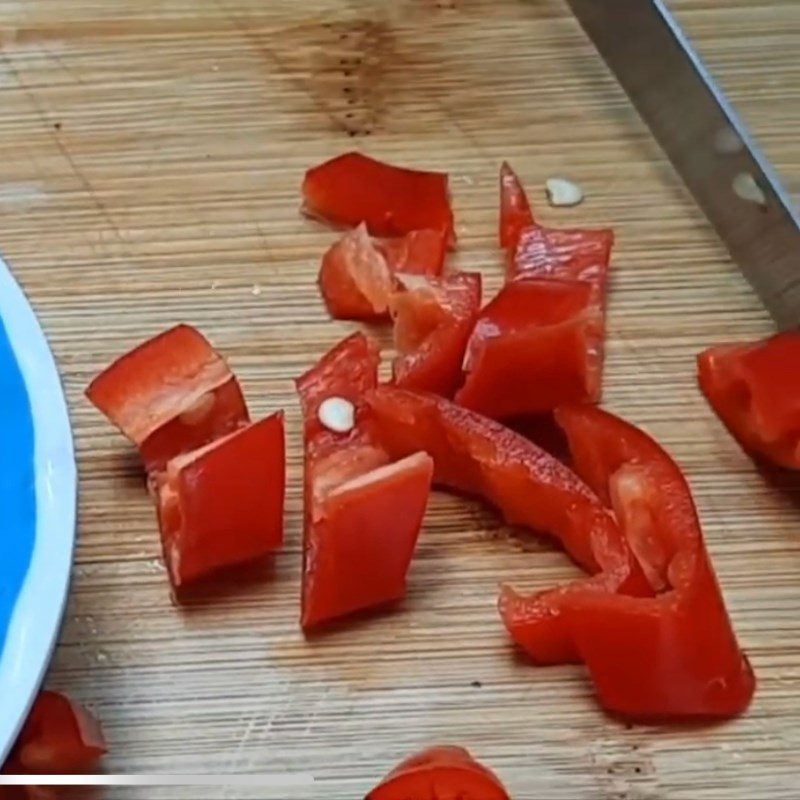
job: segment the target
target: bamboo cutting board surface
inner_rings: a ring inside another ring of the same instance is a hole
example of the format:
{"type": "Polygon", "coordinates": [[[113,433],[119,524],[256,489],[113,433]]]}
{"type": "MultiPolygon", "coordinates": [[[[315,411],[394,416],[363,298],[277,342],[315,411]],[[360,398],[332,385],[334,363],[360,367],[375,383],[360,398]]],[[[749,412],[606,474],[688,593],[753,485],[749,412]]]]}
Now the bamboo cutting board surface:
{"type": "MultiPolygon", "coordinates": [[[[718,424],[695,388],[692,357],[711,342],[769,333],[768,318],[560,0],[309,0],[0,0],[0,244],[38,311],[62,370],[76,435],[81,480],[79,540],[70,606],[48,683],[88,703],[104,721],[111,749],[104,768],[113,773],[312,771],[317,787],[282,797],[356,800],[404,755],[434,741],[463,744],[499,772],[516,800],[797,797],[800,768],[800,490],[793,478],[762,476],[718,424]],[[658,436],[687,470],[735,625],[760,679],[755,702],[743,719],[714,727],[629,726],[599,711],[582,667],[534,668],[515,655],[494,608],[498,581],[542,589],[577,573],[549,543],[508,530],[483,505],[437,493],[432,500],[402,606],[306,642],[298,629],[301,518],[299,416],[291,380],[354,326],[328,320],[314,284],[320,255],[336,234],[299,216],[299,182],[306,167],[353,147],[394,162],[450,171],[460,246],[453,264],[483,271],[490,293],[500,284],[501,262],[495,243],[498,165],[507,157],[526,181],[543,222],[558,225],[612,225],[618,234],[610,304],[605,404],[658,436]],[[231,361],[256,415],[284,407],[290,435],[287,544],[270,569],[227,584],[179,609],[171,605],[154,515],[131,449],[83,399],[85,384],[113,357],[178,320],[198,325],[231,361]],[[547,177],[563,173],[584,185],[588,200],[576,210],[548,210],[540,188],[547,177]]],[[[800,6],[791,0],[675,0],[676,12],[795,194],[800,190],[800,6]]],[[[259,789],[118,789],[81,797],[264,797],[259,789]]]]}

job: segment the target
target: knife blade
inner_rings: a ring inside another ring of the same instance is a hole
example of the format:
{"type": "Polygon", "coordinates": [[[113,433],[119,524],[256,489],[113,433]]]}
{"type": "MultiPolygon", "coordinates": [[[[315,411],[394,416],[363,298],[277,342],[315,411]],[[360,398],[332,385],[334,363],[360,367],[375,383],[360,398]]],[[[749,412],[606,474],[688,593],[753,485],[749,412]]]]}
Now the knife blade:
{"type": "Polygon", "coordinates": [[[769,162],[761,152],[680,27],[662,0],[565,0],[660,145],[778,326],[783,329],[800,326],[800,217],[769,162]]]}

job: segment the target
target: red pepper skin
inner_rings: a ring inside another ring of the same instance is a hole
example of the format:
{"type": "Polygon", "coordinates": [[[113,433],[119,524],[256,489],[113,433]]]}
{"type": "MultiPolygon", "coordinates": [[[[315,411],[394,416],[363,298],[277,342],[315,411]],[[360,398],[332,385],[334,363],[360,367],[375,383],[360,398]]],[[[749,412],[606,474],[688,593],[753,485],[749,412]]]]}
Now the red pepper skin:
{"type": "Polygon", "coordinates": [[[434,459],[434,483],[482,497],[498,509],[507,522],[551,533],[578,564],[591,573],[600,573],[593,578],[538,596],[535,609],[526,608],[527,636],[536,659],[543,663],[558,663],[578,658],[563,626],[559,610],[565,596],[586,591],[593,596],[598,590],[646,593],[650,588],[612,517],[588,486],[564,465],[521,436],[493,421],[436,396],[381,386],[367,394],[364,425],[370,436],[394,458],[423,450],[434,459]]]}
{"type": "Polygon", "coordinates": [[[285,445],[283,412],[279,412],[200,449],[174,458],[155,479],[160,527],[165,560],[172,585],[178,589],[223,569],[263,557],[282,546],[285,485],[285,445]]]}
{"type": "Polygon", "coordinates": [[[450,206],[447,174],[402,168],[376,160],[357,152],[348,152],[307,171],[302,187],[306,213],[339,225],[354,226],[364,221],[371,235],[387,237],[402,236],[415,230],[430,229],[442,231],[451,245],[455,240],[452,211],[450,206]]]}
{"type": "Polygon", "coordinates": [[[375,245],[384,257],[392,273],[420,274],[435,277],[442,275],[447,251],[447,238],[443,231],[433,229],[414,230],[404,236],[376,241],[375,245]]]}
{"type": "Polygon", "coordinates": [[[394,464],[382,448],[374,443],[361,425],[363,394],[376,386],[379,355],[377,345],[359,333],[348,337],[322,358],[320,362],[297,381],[305,422],[304,555],[301,624],[305,631],[347,614],[388,604],[401,598],[405,592],[405,582],[429,495],[432,470],[430,458],[420,451],[394,464]],[[356,405],[356,428],[342,435],[326,429],[318,419],[319,406],[326,398],[335,396],[349,400],[356,405]]]}
{"type": "Polygon", "coordinates": [[[723,345],[709,348],[697,356],[699,385],[714,411],[745,450],[779,466],[791,469],[800,469],[800,369],[800,332],[788,331],[758,342],[723,345]]]}
{"type": "MultiPolygon", "coordinates": [[[[597,493],[613,506],[624,531],[658,596],[645,598],[606,593],[572,596],[561,609],[576,650],[589,669],[600,703],[611,712],[633,719],[711,718],[736,716],[747,708],[756,685],[752,669],[738,645],[704,544],[691,493],[679,468],[654,440],[627,422],[592,406],[575,406],[559,409],[555,415],[567,434],[577,471],[597,493]]],[[[515,639],[520,631],[509,625],[515,639]]]]}
{"type": "Polygon", "coordinates": [[[499,180],[500,194],[499,244],[512,258],[516,251],[520,236],[523,230],[534,225],[534,217],[525,191],[520,181],[508,163],[504,161],[501,166],[499,180]]]}
{"type": "Polygon", "coordinates": [[[481,276],[477,273],[454,273],[438,279],[412,275],[397,275],[397,288],[390,298],[390,309],[394,322],[394,340],[398,355],[393,364],[394,384],[401,388],[428,391],[445,396],[451,397],[463,380],[462,364],[467,343],[478,315],[481,299],[481,276]]]}
{"type": "Polygon", "coordinates": [[[179,325],[151,339],[120,358],[94,379],[86,391],[87,398],[136,445],[148,470],[161,470],[168,460],[180,454],[200,447],[247,424],[249,416],[238,382],[223,359],[197,330],[187,325],[179,325]]]}
{"type": "Polygon", "coordinates": [[[450,800],[511,800],[497,776],[487,768],[475,761],[465,748],[450,746],[439,746],[429,748],[404,760],[375,788],[366,796],[365,800],[450,800]]]}
{"type": "Polygon", "coordinates": [[[372,321],[388,316],[388,300],[393,287],[392,275],[384,257],[379,251],[368,235],[365,227],[362,223],[356,228],[347,232],[329,248],[323,257],[318,279],[321,293],[330,314],[334,319],[372,321]]]}
{"type": "Polygon", "coordinates": [[[466,381],[455,397],[459,404],[496,419],[546,412],[566,402],[597,401],[600,395],[602,367],[603,313],[590,283],[586,281],[532,278],[524,275],[504,286],[479,314],[468,344],[465,362],[466,381]]]}
{"type": "Polygon", "coordinates": [[[3,771],[12,774],[67,774],[84,773],[94,768],[108,749],[99,723],[85,708],[69,699],[65,695],[50,691],[41,691],[37,698],[10,755],[3,771]]]}

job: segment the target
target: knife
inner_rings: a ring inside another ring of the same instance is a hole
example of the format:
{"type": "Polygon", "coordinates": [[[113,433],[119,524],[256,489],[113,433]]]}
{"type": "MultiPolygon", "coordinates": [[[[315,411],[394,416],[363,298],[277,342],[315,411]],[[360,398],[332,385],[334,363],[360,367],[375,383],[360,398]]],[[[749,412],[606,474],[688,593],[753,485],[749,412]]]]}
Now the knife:
{"type": "Polygon", "coordinates": [[[565,0],[638,111],[778,326],[783,329],[800,326],[800,217],[768,160],[764,157],[663,1],[661,0],[565,0]]]}

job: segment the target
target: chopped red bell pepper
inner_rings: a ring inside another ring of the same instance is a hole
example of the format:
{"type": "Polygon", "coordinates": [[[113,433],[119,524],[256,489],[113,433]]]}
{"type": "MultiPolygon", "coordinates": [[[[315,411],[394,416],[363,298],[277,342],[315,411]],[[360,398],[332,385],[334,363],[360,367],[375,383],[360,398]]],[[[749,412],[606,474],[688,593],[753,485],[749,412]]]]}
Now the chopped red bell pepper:
{"type": "Polygon", "coordinates": [[[406,759],[390,772],[382,782],[367,795],[366,800],[511,800],[499,779],[493,772],[476,761],[465,748],[450,746],[438,746],[429,748],[406,759]]]}
{"type": "Polygon", "coordinates": [[[534,217],[525,190],[517,176],[507,162],[503,162],[500,171],[500,207],[499,244],[512,258],[516,250],[520,235],[524,229],[534,225],[534,217]]]}
{"type": "Polygon", "coordinates": [[[467,343],[479,311],[481,299],[481,276],[477,273],[454,273],[439,279],[413,275],[397,275],[397,288],[390,298],[390,309],[394,322],[394,340],[398,355],[393,364],[394,382],[398,387],[426,391],[451,397],[463,380],[462,364],[467,343]]]}
{"type": "Polygon", "coordinates": [[[285,488],[285,453],[283,412],[277,413],[199,449],[176,457],[167,463],[165,470],[155,476],[163,551],[172,584],[177,589],[220,570],[260,558],[281,547],[283,538],[283,515],[285,488]]]}
{"type": "Polygon", "coordinates": [[[467,379],[455,398],[459,404],[496,419],[548,411],[566,402],[599,400],[601,383],[603,335],[603,312],[597,301],[591,284],[585,281],[532,278],[523,275],[503,287],[498,294],[480,313],[469,341],[464,364],[467,379]]]}
{"type": "Polygon", "coordinates": [[[247,409],[237,380],[223,359],[197,330],[187,325],[179,325],[145,342],[119,359],[94,379],[86,391],[87,396],[138,448],[147,470],[160,470],[172,457],[197,448],[246,424],[249,420],[247,409]]]}
{"type": "Polygon", "coordinates": [[[800,369],[800,331],[788,331],[758,342],[723,345],[708,349],[698,355],[698,378],[701,389],[715,412],[744,449],[782,467],[800,470],[800,369]]]}
{"type": "Polygon", "coordinates": [[[42,691],[36,699],[29,715],[5,765],[4,771],[13,774],[68,774],[83,773],[95,767],[100,759],[107,751],[106,743],[99,723],[84,707],[72,701],[64,695],[50,691],[42,691]]]}
{"type": "Polygon", "coordinates": [[[493,421],[436,396],[381,386],[366,395],[365,429],[393,458],[425,450],[434,460],[434,483],[482,497],[496,507],[510,524],[519,524],[554,535],[578,564],[599,576],[541,596],[536,613],[536,658],[545,664],[578,658],[560,621],[560,606],[567,593],[595,593],[599,589],[637,593],[649,593],[649,587],[625,540],[611,516],[588,486],[564,465],[521,436],[493,421]]]}
{"type": "MultiPolygon", "coordinates": [[[[605,592],[573,594],[562,603],[562,620],[578,654],[588,667],[601,704],[610,711],[632,718],[729,717],[742,712],[749,704],[755,685],[752,669],[738,645],[705,546],[692,496],[680,469],[655,441],[632,425],[608,413],[589,406],[561,407],[555,415],[568,436],[576,470],[615,511],[632,550],[636,553],[653,588],[661,593],[654,597],[633,597],[605,592]]],[[[512,637],[526,648],[525,603],[534,608],[539,598],[523,598],[505,588],[500,607],[512,637]]]]}
{"type": "Polygon", "coordinates": [[[377,386],[378,346],[359,333],[346,338],[297,381],[305,422],[305,489],[304,556],[301,624],[305,630],[350,613],[388,604],[401,598],[405,592],[405,581],[429,496],[432,471],[431,459],[419,451],[393,464],[383,448],[374,444],[360,425],[361,399],[366,391],[377,386]],[[337,396],[356,405],[356,423],[352,431],[341,433],[326,429],[317,415],[322,401],[337,396]]]}
{"type": "Polygon", "coordinates": [[[336,224],[352,226],[365,222],[371,234],[377,236],[401,236],[416,230],[432,229],[444,232],[449,245],[455,242],[452,211],[450,206],[447,174],[402,168],[376,160],[357,152],[348,152],[307,171],[302,187],[306,212],[336,224]]]}
{"type": "Polygon", "coordinates": [[[410,232],[403,237],[378,240],[375,245],[384,257],[392,273],[422,274],[432,276],[440,276],[443,270],[447,249],[446,235],[442,230],[425,229],[410,232]]]}
{"type": "Polygon", "coordinates": [[[393,277],[386,260],[368,235],[366,227],[363,223],[354,229],[345,233],[340,240],[334,243],[323,257],[319,275],[319,282],[322,295],[331,316],[336,319],[369,320],[379,319],[387,316],[389,297],[393,287],[393,277]]]}

